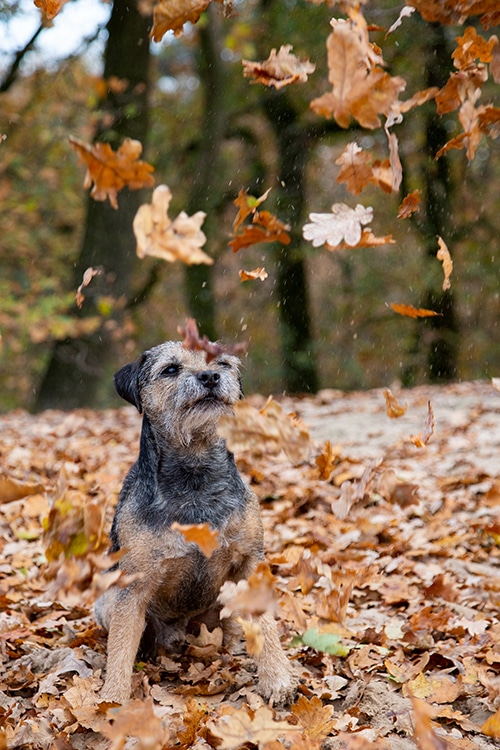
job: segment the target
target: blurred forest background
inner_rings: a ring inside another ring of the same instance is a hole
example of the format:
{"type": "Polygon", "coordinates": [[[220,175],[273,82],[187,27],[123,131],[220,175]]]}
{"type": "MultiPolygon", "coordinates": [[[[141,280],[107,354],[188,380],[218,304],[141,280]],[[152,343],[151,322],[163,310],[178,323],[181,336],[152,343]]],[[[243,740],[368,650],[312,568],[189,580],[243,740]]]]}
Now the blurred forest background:
{"type": "MultiPolygon", "coordinates": [[[[182,36],[167,33],[160,43],[149,42],[151,19],[136,0],[117,0],[104,6],[106,15],[69,55],[43,59],[37,51],[49,29],[41,14],[32,37],[0,56],[0,193],[2,204],[0,247],[0,409],[116,405],[111,373],[149,346],[179,336],[177,329],[189,315],[198,321],[200,333],[229,342],[248,341],[243,378],[247,393],[314,392],[320,388],[360,389],[381,386],[483,378],[500,374],[500,157],[499,140],[483,136],[470,162],[465,150],[451,149],[436,161],[435,153],[462,130],[455,111],[438,116],[434,100],[414,109],[396,128],[404,177],[399,190],[388,193],[370,185],[353,197],[339,181],[337,160],[350,140],[384,160],[388,158],[387,138],[382,128],[369,130],[352,121],[348,129],[311,111],[309,102],[329,88],[326,45],[332,16],[342,17],[343,6],[302,0],[235,0],[231,13],[223,14],[225,4],[211,3],[195,25],[186,24],[182,36]],[[69,135],[87,142],[104,139],[116,149],[126,136],[144,143],[143,158],[154,166],[155,184],[167,183],[173,194],[171,213],[205,211],[206,252],[215,259],[213,266],[189,266],[136,256],[132,220],[140,204],[151,200],[151,190],[120,190],[118,210],[90,198],[83,186],[84,171],[68,141],[69,135]],[[393,236],[396,244],[334,251],[314,247],[301,236],[309,212],[326,212],[337,202],[374,206],[373,233],[393,236]],[[233,203],[242,187],[257,197],[272,188],[265,205],[290,226],[291,244],[256,245],[234,254],[229,246],[236,209],[233,203]],[[243,77],[241,59],[262,60],[282,44],[292,44],[294,54],[317,65],[308,82],[276,90],[243,77]],[[436,260],[437,234],[445,240],[454,262],[451,290],[442,291],[442,265],[436,260]],[[442,316],[415,320],[395,314],[389,303],[407,303],[441,312],[442,316]],[[403,197],[417,188],[421,194],[420,210],[404,222],[396,218],[403,197]],[[81,311],[74,296],[88,266],[103,266],[105,271],[87,286],[81,311]],[[265,266],[269,278],[241,283],[238,270],[265,266]]],[[[430,23],[416,11],[386,38],[403,5],[389,0],[371,0],[361,10],[372,28],[369,39],[382,48],[388,72],[406,78],[405,99],[428,86],[444,87],[453,68],[452,53],[465,26],[456,17],[430,23]]],[[[31,3],[0,0],[2,34],[34,9],[31,3]]],[[[490,76],[483,86],[482,101],[493,101],[499,88],[490,76]]],[[[88,0],[70,0],[55,21],[61,24],[70,5],[80,5],[93,13],[88,0]]],[[[477,17],[465,17],[469,25],[488,38],[477,17]]]]}

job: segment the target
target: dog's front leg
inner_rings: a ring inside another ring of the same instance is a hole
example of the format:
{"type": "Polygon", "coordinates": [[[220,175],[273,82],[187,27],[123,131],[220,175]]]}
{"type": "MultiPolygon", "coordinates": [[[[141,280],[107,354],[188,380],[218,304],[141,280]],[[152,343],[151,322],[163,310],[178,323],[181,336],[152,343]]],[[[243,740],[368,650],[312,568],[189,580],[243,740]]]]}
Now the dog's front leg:
{"type": "Polygon", "coordinates": [[[293,700],[298,684],[298,677],[294,668],[287,658],[281,647],[276,622],[272,614],[266,613],[257,618],[263,638],[263,646],[261,652],[256,658],[256,662],[258,678],[258,688],[261,695],[270,701],[272,705],[283,705],[293,700]]]}
{"type": "Polygon", "coordinates": [[[130,698],[133,667],[145,624],[145,617],[148,600],[145,591],[140,589],[137,585],[133,585],[117,593],[109,625],[106,680],[101,695],[104,700],[122,703],[130,698]]]}

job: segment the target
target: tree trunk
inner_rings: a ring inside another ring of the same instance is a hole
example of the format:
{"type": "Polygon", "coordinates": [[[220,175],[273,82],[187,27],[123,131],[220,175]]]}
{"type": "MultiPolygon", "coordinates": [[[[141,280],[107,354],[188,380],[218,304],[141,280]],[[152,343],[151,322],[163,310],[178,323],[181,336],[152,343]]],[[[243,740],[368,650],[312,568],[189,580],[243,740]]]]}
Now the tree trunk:
{"type": "Polygon", "coordinates": [[[270,92],[263,101],[268,119],[274,130],[277,140],[279,156],[279,176],[280,180],[277,197],[278,217],[292,226],[290,244],[277,250],[277,287],[279,303],[283,376],[285,389],[290,393],[316,392],[318,388],[318,378],[314,353],[306,270],[301,229],[304,217],[305,172],[310,149],[309,137],[306,129],[300,125],[297,114],[291,104],[286,92],[270,92]]]}
{"type": "MultiPolygon", "coordinates": [[[[418,305],[434,310],[439,316],[417,321],[413,341],[409,352],[411,360],[402,374],[403,385],[412,386],[417,380],[418,362],[424,352],[425,362],[425,376],[431,382],[448,382],[456,378],[458,369],[459,327],[454,296],[451,290],[442,291],[442,271],[436,256],[438,248],[437,235],[441,236],[450,249],[453,236],[453,185],[448,154],[435,161],[435,154],[449,139],[441,117],[436,113],[434,105],[428,105],[425,120],[425,149],[422,156],[423,200],[423,213],[416,216],[415,220],[424,240],[426,253],[424,263],[428,269],[425,274],[429,280],[418,305]]],[[[437,24],[425,24],[426,33],[424,54],[426,62],[425,71],[426,85],[442,88],[447,80],[451,51],[444,28],[437,24]]]]}
{"type": "MultiPolygon", "coordinates": [[[[224,136],[224,126],[226,116],[224,74],[221,56],[222,47],[220,35],[220,13],[210,5],[206,10],[207,20],[199,29],[198,71],[203,91],[203,116],[200,128],[201,136],[197,146],[192,172],[193,181],[188,204],[188,213],[193,213],[199,210],[205,211],[207,215],[203,227],[207,240],[207,248],[210,255],[210,242],[215,240],[218,231],[215,213],[223,191],[219,177],[220,173],[221,149],[224,136]]],[[[213,267],[205,264],[187,267],[185,278],[185,292],[189,315],[197,320],[201,333],[207,335],[210,340],[217,339],[216,308],[213,287],[213,267]]]]}
{"type": "MultiPolygon", "coordinates": [[[[150,20],[138,11],[138,0],[114,0],[111,16],[107,28],[109,34],[104,57],[104,79],[112,82],[101,105],[102,114],[96,130],[96,139],[108,141],[116,149],[126,136],[139,140],[144,144],[148,125],[148,104],[149,34],[150,20]]],[[[96,315],[99,298],[108,296],[123,303],[128,292],[136,259],[135,249],[136,245],[132,227],[133,217],[144,199],[140,191],[130,191],[126,188],[119,192],[117,210],[113,209],[108,201],[98,202],[89,197],[85,229],[80,255],[75,265],[74,290],[81,282],[84,271],[90,266],[103,268],[103,275],[96,277],[86,291],[86,298],[81,311],[74,312],[80,318],[96,315]]],[[[46,371],[36,396],[35,409],[56,408],[71,409],[76,407],[100,405],[99,397],[105,374],[113,356],[113,333],[119,326],[123,304],[117,304],[109,316],[95,333],[56,342],[46,371]]]]}

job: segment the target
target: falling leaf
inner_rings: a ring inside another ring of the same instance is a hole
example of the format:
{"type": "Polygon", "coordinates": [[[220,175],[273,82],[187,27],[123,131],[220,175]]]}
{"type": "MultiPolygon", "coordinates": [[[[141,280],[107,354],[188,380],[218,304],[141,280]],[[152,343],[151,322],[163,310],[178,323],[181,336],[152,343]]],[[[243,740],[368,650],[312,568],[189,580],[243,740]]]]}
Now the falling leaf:
{"type": "Polygon", "coordinates": [[[34,5],[39,8],[47,19],[51,20],[57,16],[60,11],[65,4],[69,0],[34,0],[34,5]]]}
{"type": "Polygon", "coordinates": [[[201,230],[201,226],[206,216],[204,212],[200,211],[190,217],[183,211],[172,221],[168,215],[168,209],[173,195],[167,185],[160,185],[154,190],[151,204],[143,204],[138,210],[133,221],[133,228],[137,242],[137,255],[141,258],[148,256],[157,257],[170,262],[179,260],[187,265],[200,264],[212,265],[213,261],[200,247],[206,242],[206,236],[201,230]]]}
{"type": "Polygon", "coordinates": [[[222,619],[236,615],[250,618],[275,611],[275,579],[271,572],[269,565],[265,562],[261,562],[250,576],[246,579],[241,580],[236,583],[232,581],[226,581],[221,587],[218,600],[223,606],[220,615],[222,619]]]}
{"type": "Polygon", "coordinates": [[[232,345],[209,341],[206,335],[200,337],[196,321],[192,318],[188,318],[184,326],[179,326],[178,331],[184,338],[183,344],[185,348],[195,351],[204,351],[206,355],[206,359],[207,363],[225,353],[235,355],[241,354],[245,352],[247,347],[246,341],[232,345]]]}
{"type": "Polygon", "coordinates": [[[283,737],[290,739],[301,731],[300,727],[290,725],[287,721],[274,721],[273,711],[265,706],[260,706],[251,716],[245,708],[238,709],[231,713],[223,715],[216,721],[211,721],[206,724],[211,733],[222,741],[218,746],[219,750],[233,750],[247,744],[257,745],[261,746],[283,737]]]}
{"type": "Polygon", "coordinates": [[[448,743],[434,732],[432,720],[431,722],[432,711],[431,707],[424,701],[417,698],[411,697],[413,709],[413,716],[414,736],[419,750],[448,750],[448,743]]]}
{"type": "Polygon", "coordinates": [[[377,58],[369,44],[366,23],[361,14],[353,14],[350,20],[332,19],[331,23],[333,30],[327,41],[329,81],[332,85],[332,90],[313,100],[309,106],[315,113],[328,117],[333,117],[341,127],[348,128],[352,117],[363,127],[374,129],[381,125],[379,114],[388,115],[398,96],[405,86],[405,81],[400,77],[392,77],[376,64],[377,58]]]}
{"type": "Polygon", "coordinates": [[[313,73],[315,69],[315,65],[308,60],[302,61],[290,51],[293,49],[292,45],[283,45],[276,54],[276,49],[272,49],[268,59],[261,62],[253,62],[246,60],[242,60],[243,70],[244,76],[255,79],[253,82],[260,82],[267,86],[273,86],[277,89],[295,82],[306,82],[309,75],[313,73]]]}
{"type": "Polygon", "coordinates": [[[408,406],[407,402],[403,407],[397,400],[392,393],[390,389],[386,388],[383,392],[386,403],[386,413],[391,419],[398,418],[404,415],[407,412],[408,406]]]}
{"type": "Polygon", "coordinates": [[[257,209],[259,205],[266,200],[272,188],[268,188],[263,195],[257,198],[253,195],[249,195],[247,189],[241,189],[238,194],[237,198],[233,202],[238,209],[238,213],[233,223],[233,228],[236,233],[237,231],[245,219],[257,209]]]}
{"type": "Polygon", "coordinates": [[[12,477],[0,476],[0,503],[9,503],[23,498],[32,495],[43,493],[45,490],[44,486],[38,483],[26,482],[21,481],[12,477]]]}
{"type": "Polygon", "coordinates": [[[428,406],[427,417],[425,426],[423,434],[416,436],[410,434],[410,439],[412,443],[418,447],[425,448],[434,432],[435,421],[431,401],[428,401],[428,406]]]}
{"type": "Polygon", "coordinates": [[[237,402],[234,406],[234,414],[222,416],[219,421],[218,432],[226,441],[229,449],[233,452],[256,451],[260,454],[265,453],[277,455],[282,449],[293,463],[299,463],[308,458],[311,450],[311,444],[308,430],[301,423],[295,423],[291,417],[285,413],[280,405],[270,397],[262,409],[258,410],[245,400],[237,402]]]}
{"type": "Polygon", "coordinates": [[[445,243],[442,238],[438,236],[438,241],[439,247],[436,258],[440,260],[443,266],[444,280],[442,286],[442,290],[445,291],[450,288],[451,284],[449,279],[453,269],[453,262],[450,255],[449,251],[445,243]]]}
{"type": "Polygon", "coordinates": [[[169,733],[163,726],[161,719],[155,714],[153,699],[149,697],[142,700],[133,700],[118,708],[112,708],[108,714],[112,721],[100,730],[103,735],[112,741],[109,750],[122,750],[128,737],[133,737],[140,740],[139,746],[152,748],[163,747],[169,733]]]}
{"type": "Polygon", "coordinates": [[[248,620],[238,617],[237,621],[242,628],[245,640],[247,653],[251,656],[259,656],[262,652],[264,644],[264,637],[260,623],[258,620],[248,620]]]}
{"type": "Polygon", "coordinates": [[[83,275],[83,279],[77,290],[75,297],[78,308],[81,309],[84,301],[85,300],[85,296],[83,292],[83,288],[88,286],[93,278],[97,275],[101,275],[103,272],[103,267],[96,268],[90,267],[85,270],[83,275]]]}
{"type": "Polygon", "coordinates": [[[420,191],[417,189],[406,195],[401,204],[400,205],[397,216],[398,219],[405,219],[412,215],[420,210],[420,191]]]}
{"type": "Polygon", "coordinates": [[[326,481],[329,479],[334,468],[334,461],[339,459],[338,446],[332,447],[331,443],[328,439],[325,443],[322,453],[316,457],[315,462],[319,470],[319,478],[326,481]]]}
{"type": "Polygon", "coordinates": [[[237,234],[233,240],[229,243],[234,253],[243,248],[262,242],[268,243],[277,241],[285,245],[289,244],[291,240],[288,231],[290,227],[282,222],[274,215],[267,211],[254,211],[253,215],[252,224],[244,226],[242,231],[237,234]]]}
{"type": "Polygon", "coordinates": [[[416,8],[408,6],[404,6],[401,11],[396,21],[391,25],[386,34],[385,37],[386,38],[399,27],[402,23],[403,19],[412,15],[416,8]]]}
{"type": "MultiPolygon", "coordinates": [[[[363,229],[360,240],[354,248],[359,249],[371,247],[375,247],[387,244],[395,244],[395,241],[391,234],[381,237],[377,237],[369,230],[363,229]]],[[[334,248],[328,244],[325,245],[326,249],[330,251],[337,251],[349,249],[349,250],[354,249],[353,246],[349,245],[345,242],[342,242],[334,248]]]]}
{"type": "Polygon", "coordinates": [[[268,274],[264,267],[259,267],[251,271],[240,270],[239,275],[242,282],[247,281],[259,279],[263,281],[268,278],[268,274]]]}
{"type": "Polygon", "coordinates": [[[196,543],[206,558],[210,558],[219,545],[218,539],[219,533],[218,529],[213,529],[208,523],[190,524],[181,524],[174,522],[171,526],[171,530],[179,531],[187,543],[196,543]]]}
{"type": "Polygon", "coordinates": [[[355,247],[360,242],[362,234],[362,226],[370,223],[373,218],[373,208],[363,206],[359,204],[353,209],[342,203],[333,204],[331,214],[311,213],[309,217],[311,222],[303,226],[303,235],[305,239],[311,241],[314,247],[318,247],[324,244],[334,247],[338,245],[344,240],[348,246],[355,247]]]}
{"type": "Polygon", "coordinates": [[[342,644],[340,636],[336,633],[324,631],[320,632],[317,628],[312,628],[307,630],[300,636],[296,637],[295,642],[303,644],[317,651],[338,656],[348,656],[350,649],[348,646],[342,644]]]}
{"type": "Polygon", "coordinates": [[[401,315],[413,318],[439,316],[443,314],[428,309],[422,308],[416,308],[412,305],[401,304],[397,303],[391,303],[390,306],[395,312],[401,315]]]}
{"type": "Polygon", "coordinates": [[[125,138],[115,153],[108,143],[98,142],[90,145],[70,136],[69,140],[72,147],[77,153],[79,158],[88,167],[84,182],[84,188],[90,188],[94,182],[90,195],[97,201],[104,201],[108,197],[113,208],[118,209],[117,194],[125,185],[133,190],[154,185],[154,179],[151,174],[155,169],[146,162],[139,160],[142,150],[142,144],[136,140],[125,138]]]}
{"type": "Polygon", "coordinates": [[[500,378],[498,377],[492,377],[491,380],[492,385],[495,390],[500,391],[500,378]]]}
{"type": "Polygon", "coordinates": [[[481,132],[488,134],[493,139],[497,138],[500,134],[500,108],[490,106],[486,106],[482,111],[478,112],[478,124],[481,132]]]}
{"type": "Polygon", "coordinates": [[[346,189],[350,192],[355,195],[359,194],[370,181],[372,177],[372,170],[369,164],[371,161],[371,155],[365,151],[354,142],[347,145],[340,156],[334,162],[342,167],[337,178],[337,182],[346,184],[346,189]]]}
{"type": "Polygon", "coordinates": [[[335,723],[333,719],[334,709],[332,705],[324,705],[318,697],[314,696],[310,699],[302,695],[295,704],[291,706],[291,714],[296,717],[307,738],[313,740],[323,740],[331,733],[335,723]]]}
{"type": "Polygon", "coordinates": [[[462,37],[456,37],[457,45],[452,54],[454,66],[460,70],[466,70],[478,60],[484,63],[490,62],[492,58],[492,51],[497,41],[493,36],[488,42],[480,35],[476,31],[474,27],[470,26],[465,28],[464,33],[462,37]]]}
{"type": "Polygon", "coordinates": [[[172,30],[176,36],[181,36],[184,24],[188,22],[194,24],[197,22],[201,14],[210,4],[211,0],[157,0],[153,9],[153,27],[151,33],[152,38],[156,42],[160,42],[167,31],[172,30]]]}

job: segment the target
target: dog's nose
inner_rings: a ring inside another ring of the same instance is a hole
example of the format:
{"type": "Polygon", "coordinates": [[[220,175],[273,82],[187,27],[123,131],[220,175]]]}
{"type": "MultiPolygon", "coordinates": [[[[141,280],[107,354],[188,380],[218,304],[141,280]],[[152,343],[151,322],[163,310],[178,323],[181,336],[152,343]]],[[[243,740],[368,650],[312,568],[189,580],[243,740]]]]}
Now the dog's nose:
{"type": "Polygon", "coordinates": [[[212,389],[216,387],[220,380],[220,375],[218,372],[210,370],[205,370],[197,374],[197,377],[204,386],[210,389],[212,389]]]}

